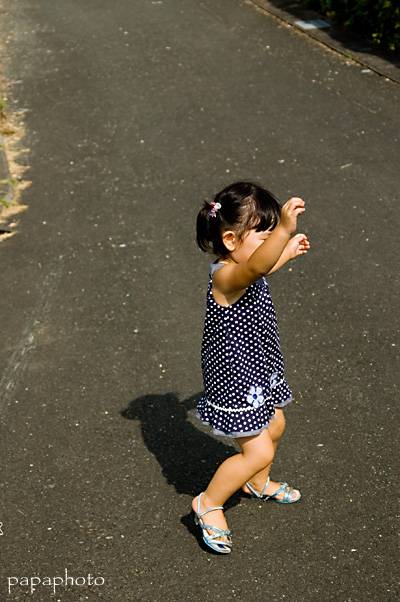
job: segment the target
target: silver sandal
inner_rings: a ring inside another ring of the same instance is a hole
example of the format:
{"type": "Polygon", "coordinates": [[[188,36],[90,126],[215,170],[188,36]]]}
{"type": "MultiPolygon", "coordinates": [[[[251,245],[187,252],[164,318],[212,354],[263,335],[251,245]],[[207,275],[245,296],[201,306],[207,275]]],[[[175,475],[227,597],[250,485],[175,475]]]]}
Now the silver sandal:
{"type": "Polygon", "coordinates": [[[254,490],[250,484],[246,481],[246,485],[252,493],[250,495],[251,499],[265,501],[272,499],[279,503],[295,503],[300,499],[301,495],[299,491],[295,490],[291,487],[286,483],[280,483],[280,486],[277,491],[273,494],[269,495],[264,495],[270,481],[270,478],[268,477],[266,484],[261,494],[254,490]],[[284,496],[282,500],[276,498],[284,490],[284,496]],[[292,496],[294,491],[296,491],[297,494],[293,499],[292,496]]]}
{"type": "Polygon", "coordinates": [[[212,526],[204,524],[202,518],[206,514],[214,510],[220,509],[223,510],[223,507],[215,507],[200,513],[200,507],[201,493],[198,498],[198,512],[195,512],[194,522],[202,529],[203,539],[206,544],[215,551],[222,554],[227,554],[231,552],[232,544],[230,534],[230,530],[225,530],[212,526]],[[221,538],[226,536],[229,541],[217,541],[221,538]],[[216,533],[211,534],[207,533],[207,531],[212,531],[216,533]]]}

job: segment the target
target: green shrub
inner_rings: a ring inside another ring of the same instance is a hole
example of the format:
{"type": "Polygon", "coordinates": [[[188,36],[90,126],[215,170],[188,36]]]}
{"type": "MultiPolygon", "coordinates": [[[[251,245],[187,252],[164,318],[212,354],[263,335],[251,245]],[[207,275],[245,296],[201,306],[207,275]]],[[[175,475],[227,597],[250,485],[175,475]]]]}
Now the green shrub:
{"type": "Polygon", "coordinates": [[[343,25],[365,36],[376,44],[380,44],[383,48],[395,51],[400,51],[400,5],[398,0],[303,0],[303,4],[307,7],[321,11],[334,21],[339,24],[343,25]]]}

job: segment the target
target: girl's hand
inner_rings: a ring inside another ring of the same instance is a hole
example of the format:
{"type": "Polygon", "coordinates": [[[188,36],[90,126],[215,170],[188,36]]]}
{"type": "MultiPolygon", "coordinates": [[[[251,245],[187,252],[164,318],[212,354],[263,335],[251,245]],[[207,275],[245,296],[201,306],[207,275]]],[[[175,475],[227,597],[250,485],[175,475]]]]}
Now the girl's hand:
{"type": "Polygon", "coordinates": [[[292,234],[297,228],[297,217],[302,214],[305,210],[305,203],[301,198],[297,197],[292,197],[282,208],[281,216],[279,224],[288,234],[292,234]]]}
{"type": "Polygon", "coordinates": [[[305,234],[297,234],[290,239],[286,246],[286,249],[288,253],[289,259],[293,259],[299,255],[306,254],[309,248],[310,248],[310,244],[305,234]]]}

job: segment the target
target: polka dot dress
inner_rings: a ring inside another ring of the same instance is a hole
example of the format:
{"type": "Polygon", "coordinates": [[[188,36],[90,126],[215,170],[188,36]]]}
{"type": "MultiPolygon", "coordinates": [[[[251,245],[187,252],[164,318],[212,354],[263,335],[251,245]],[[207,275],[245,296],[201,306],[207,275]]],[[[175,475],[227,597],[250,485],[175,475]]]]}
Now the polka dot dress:
{"type": "Polygon", "coordinates": [[[202,346],[202,367],[205,392],[197,407],[197,415],[203,423],[212,425],[214,434],[236,437],[256,435],[269,426],[270,421],[274,416],[274,408],[284,406],[292,401],[292,395],[284,376],[284,364],[281,352],[276,317],[268,285],[264,278],[250,286],[239,300],[230,306],[224,307],[217,304],[212,296],[212,276],[224,263],[215,263],[211,266],[207,300],[207,306],[202,346]]]}

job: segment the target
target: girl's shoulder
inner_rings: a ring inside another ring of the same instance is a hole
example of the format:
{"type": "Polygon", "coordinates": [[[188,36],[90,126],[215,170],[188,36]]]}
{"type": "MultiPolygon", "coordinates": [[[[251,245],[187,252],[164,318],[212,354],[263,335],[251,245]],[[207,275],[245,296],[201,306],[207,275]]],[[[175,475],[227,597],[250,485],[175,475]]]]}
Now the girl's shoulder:
{"type": "MultiPolygon", "coordinates": [[[[222,262],[218,260],[216,260],[210,265],[209,276],[211,280],[213,276],[216,271],[228,263],[222,262]]],[[[260,279],[253,284],[248,287],[248,289],[252,287],[256,284],[256,285],[260,285],[267,284],[267,281],[265,277],[261,277],[260,279]]]]}
{"type": "Polygon", "coordinates": [[[213,281],[213,276],[219,269],[228,263],[217,260],[210,265],[209,276],[209,283],[208,296],[210,301],[211,301],[220,307],[225,309],[229,307],[239,306],[250,301],[252,304],[258,300],[261,300],[260,296],[262,290],[265,289],[269,292],[269,288],[265,278],[263,277],[242,291],[234,298],[228,299],[215,288],[213,281]]]}

